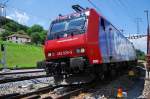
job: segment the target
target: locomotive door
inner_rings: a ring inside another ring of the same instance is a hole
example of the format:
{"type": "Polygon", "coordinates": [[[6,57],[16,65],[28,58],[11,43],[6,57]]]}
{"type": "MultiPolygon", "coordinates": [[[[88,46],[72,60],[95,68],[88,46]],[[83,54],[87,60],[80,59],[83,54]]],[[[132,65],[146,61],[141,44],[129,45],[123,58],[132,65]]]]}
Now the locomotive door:
{"type": "Polygon", "coordinates": [[[106,32],[105,21],[103,18],[100,18],[100,22],[99,35],[99,41],[100,47],[99,47],[102,55],[103,63],[105,63],[109,62],[108,55],[109,55],[108,44],[107,36],[106,32]]]}
{"type": "Polygon", "coordinates": [[[114,56],[112,55],[114,55],[113,52],[113,48],[114,44],[113,35],[112,29],[113,29],[111,26],[111,24],[102,18],[101,17],[100,24],[99,37],[100,47],[103,59],[103,62],[106,63],[113,61],[114,56]]]}

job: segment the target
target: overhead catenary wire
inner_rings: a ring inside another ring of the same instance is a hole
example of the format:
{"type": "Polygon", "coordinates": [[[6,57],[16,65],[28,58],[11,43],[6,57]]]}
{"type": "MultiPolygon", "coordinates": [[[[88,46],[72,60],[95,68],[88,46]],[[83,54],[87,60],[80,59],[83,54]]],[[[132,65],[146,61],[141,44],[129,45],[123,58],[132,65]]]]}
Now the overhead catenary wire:
{"type": "Polygon", "coordinates": [[[2,3],[5,5],[7,4],[5,3],[7,3],[11,0],[7,0],[2,3]]]}
{"type": "Polygon", "coordinates": [[[142,19],[140,18],[136,18],[135,21],[137,25],[137,34],[141,33],[140,32],[140,22],[142,22],[142,19]]]}
{"type": "MultiPolygon", "coordinates": [[[[132,10],[130,10],[128,9],[132,7],[128,5],[132,5],[128,3],[130,2],[128,2],[123,0],[114,0],[113,4],[114,3],[116,5],[120,6],[121,9],[125,12],[127,17],[134,23],[135,23],[135,16],[136,14],[134,10],[135,10],[133,6],[132,10]]],[[[136,18],[136,27],[135,24],[133,24],[137,29],[136,28],[137,32],[138,33],[134,33],[137,34],[141,33],[140,30],[139,24],[140,26],[139,22],[142,22],[141,19],[142,21],[141,17],[140,20],[138,18],[138,22],[136,18]]],[[[130,34],[129,33],[129,35],[130,35],[130,34]]]]}
{"type": "Polygon", "coordinates": [[[124,0],[118,0],[116,1],[116,0],[114,0],[116,2],[116,4],[120,5],[121,8],[123,9],[128,17],[129,17],[131,20],[134,21],[136,13],[135,13],[135,10],[133,6],[131,11],[131,7],[129,6],[130,4],[128,4],[130,2],[124,1],[124,0]],[[117,2],[117,1],[119,1],[117,2]],[[129,8],[130,7],[130,9],[129,8]],[[129,11],[130,10],[130,12],[129,11]],[[132,12],[132,13],[131,13],[132,12]]]}
{"type": "MultiPolygon", "coordinates": [[[[91,5],[101,13],[102,13],[102,12],[98,6],[94,4],[91,0],[87,0],[91,5]]],[[[103,16],[105,17],[104,14],[103,16]]],[[[109,22],[111,23],[110,20],[109,22]]],[[[117,27],[117,26],[116,25],[116,27],[117,27]]]]}
{"type": "Polygon", "coordinates": [[[126,9],[125,11],[127,12],[128,15],[131,16],[132,20],[134,22],[136,23],[136,27],[137,27],[137,34],[139,34],[140,33],[141,34],[142,33],[143,35],[144,31],[141,31],[142,28],[141,28],[143,25],[140,24],[143,22],[141,17],[137,16],[137,14],[135,13],[135,10],[136,10],[135,7],[133,7],[134,5],[132,4],[132,8],[131,8],[131,6],[129,6],[130,4],[129,2],[123,0],[118,0],[123,5],[124,9],[126,9]],[[131,13],[130,11],[132,11],[131,13]],[[137,16],[137,18],[135,18],[137,16]],[[129,9],[132,9],[132,10],[129,9]],[[130,11],[129,11],[130,10],[130,11]]]}
{"type": "MultiPolygon", "coordinates": [[[[119,7],[126,13],[126,17],[127,15],[133,22],[134,18],[134,15],[131,13],[129,13],[128,8],[125,4],[126,3],[124,3],[120,0],[116,0],[118,1],[114,0],[114,4],[119,5],[117,6],[121,6],[119,7]]],[[[134,12],[133,10],[132,12],[134,12]]]]}
{"type": "Polygon", "coordinates": [[[91,0],[87,0],[88,2],[100,12],[102,11],[99,9],[99,7],[96,7],[98,6],[94,4],[91,0]]]}

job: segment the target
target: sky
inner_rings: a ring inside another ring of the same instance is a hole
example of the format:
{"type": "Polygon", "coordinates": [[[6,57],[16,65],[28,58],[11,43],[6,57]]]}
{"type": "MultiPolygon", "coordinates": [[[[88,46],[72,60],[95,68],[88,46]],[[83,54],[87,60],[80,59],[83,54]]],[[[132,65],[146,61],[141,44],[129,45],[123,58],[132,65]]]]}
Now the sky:
{"type": "MultiPolygon", "coordinates": [[[[146,19],[146,15],[143,10],[149,10],[150,12],[150,0],[89,0],[92,1],[96,7],[96,8],[90,4],[88,0],[8,0],[7,5],[6,12],[6,17],[15,20],[22,24],[29,26],[33,26],[31,25],[36,24],[42,25],[47,31],[48,29],[51,21],[55,19],[59,14],[66,15],[71,13],[75,11],[70,7],[75,4],[78,4],[85,8],[87,7],[89,8],[93,8],[95,9],[107,19],[115,26],[120,30],[123,29],[124,31],[124,35],[128,36],[129,34],[132,35],[137,35],[137,19],[139,19],[139,34],[146,34],[147,23],[146,19]]],[[[132,39],[133,43],[138,47],[136,48],[146,51],[146,38],[142,38],[137,40],[139,41],[133,40],[132,39]],[[140,44],[145,44],[145,47],[144,45],[139,47],[140,44]]],[[[7,0],[0,0],[0,3],[7,1],[7,0]]]]}

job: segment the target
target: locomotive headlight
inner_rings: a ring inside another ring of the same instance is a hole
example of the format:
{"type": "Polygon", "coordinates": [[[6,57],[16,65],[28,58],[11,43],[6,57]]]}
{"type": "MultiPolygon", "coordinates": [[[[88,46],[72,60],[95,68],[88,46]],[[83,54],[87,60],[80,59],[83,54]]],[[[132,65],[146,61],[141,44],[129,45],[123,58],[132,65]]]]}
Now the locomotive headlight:
{"type": "Polygon", "coordinates": [[[82,51],[80,49],[76,49],[76,53],[78,54],[82,51]]]}
{"type": "Polygon", "coordinates": [[[48,56],[52,56],[52,53],[50,52],[49,51],[48,56]]]}
{"type": "Polygon", "coordinates": [[[79,54],[81,53],[85,53],[85,49],[83,48],[78,48],[80,49],[76,49],[76,53],[79,54]]]}
{"type": "Polygon", "coordinates": [[[82,47],[80,52],[82,53],[85,53],[85,49],[83,48],[82,47]]]}

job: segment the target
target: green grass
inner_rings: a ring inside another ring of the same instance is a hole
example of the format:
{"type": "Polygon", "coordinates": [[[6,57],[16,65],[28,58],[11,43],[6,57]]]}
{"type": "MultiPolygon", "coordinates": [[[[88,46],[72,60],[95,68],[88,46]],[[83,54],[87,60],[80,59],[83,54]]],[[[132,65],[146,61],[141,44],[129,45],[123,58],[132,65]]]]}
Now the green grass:
{"type": "MultiPolygon", "coordinates": [[[[36,67],[36,62],[39,61],[43,60],[44,59],[44,55],[42,47],[39,47],[32,45],[19,44],[7,42],[0,41],[0,44],[4,43],[5,45],[6,43],[6,56],[7,60],[6,58],[7,66],[10,68],[12,68],[16,66],[16,65],[20,68],[29,68],[36,67]]],[[[0,59],[2,59],[2,53],[0,50],[0,59]]],[[[2,68],[2,65],[0,65],[0,68],[2,68]]]]}

